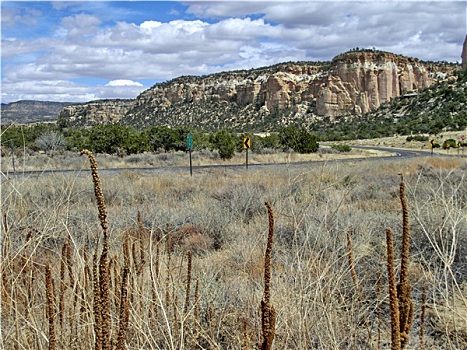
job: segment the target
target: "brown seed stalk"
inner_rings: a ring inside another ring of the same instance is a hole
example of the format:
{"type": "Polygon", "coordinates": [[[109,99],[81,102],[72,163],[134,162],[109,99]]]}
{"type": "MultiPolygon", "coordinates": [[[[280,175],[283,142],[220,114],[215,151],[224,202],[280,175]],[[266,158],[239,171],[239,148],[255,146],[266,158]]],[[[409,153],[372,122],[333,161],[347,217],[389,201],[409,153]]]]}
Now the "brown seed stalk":
{"type": "Polygon", "coordinates": [[[397,294],[397,290],[395,274],[394,269],[394,252],[392,232],[389,227],[386,231],[387,253],[387,264],[388,274],[389,294],[390,307],[391,321],[391,350],[401,350],[401,344],[399,318],[399,306],[397,294]]]}
{"type": "MultiPolygon", "coordinates": [[[[101,185],[100,177],[97,168],[97,163],[93,154],[93,153],[87,150],[84,150],[80,153],[88,156],[90,163],[91,172],[94,186],[94,191],[97,203],[98,213],[99,218],[103,233],[103,247],[99,263],[99,279],[98,277],[100,305],[101,340],[100,344],[103,350],[109,350],[111,347],[111,337],[110,292],[110,275],[108,259],[109,248],[107,214],[106,207],[101,185]]],[[[96,349],[99,349],[98,337],[96,337],[96,349]]]]}
{"type": "Polygon", "coordinates": [[[100,176],[99,176],[97,167],[97,163],[94,156],[92,152],[88,150],[82,150],[80,155],[87,155],[89,159],[92,176],[94,187],[95,199],[96,197],[100,223],[103,231],[104,238],[108,237],[107,236],[108,227],[107,218],[107,214],[105,202],[101,186],[100,176]]]}
{"type": "Polygon", "coordinates": [[[60,284],[59,305],[59,321],[60,327],[63,332],[63,325],[64,305],[64,296],[66,288],[65,280],[66,258],[67,247],[68,243],[66,242],[65,242],[62,247],[61,261],[60,266],[60,284]]]}
{"type": "Polygon", "coordinates": [[[184,316],[188,312],[190,295],[190,291],[192,274],[192,255],[191,251],[188,252],[187,263],[187,275],[186,290],[186,294],[184,310],[184,316]]]}
{"type": "Polygon", "coordinates": [[[53,279],[51,273],[50,266],[47,264],[45,268],[46,286],[47,310],[47,314],[49,329],[49,345],[48,350],[54,350],[56,341],[55,330],[54,326],[55,308],[55,299],[53,287],[53,279]]]}
{"type": "Polygon", "coordinates": [[[123,246],[124,266],[123,266],[121,286],[120,300],[119,321],[119,326],[118,330],[117,339],[116,350],[121,350],[125,349],[125,341],[126,333],[128,328],[129,316],[128,287],[128,278],[130,271],[130,264],[129,241],[129,234],[127,234],[123,246]]]}
{"type": "Polygon", "coordinates": [[[261,301],[262,321],[262,340],[261,344],[258,344],[261,350],[270,350],[274,339],[275,331],[275,325],[276,313],[274,308],[271,304],[271,292],[270,288],[271,276],[271,261],[273,241],[274,225],[274,217],[272,208],[268,202],[265,203],[267,209],[269,226],[267,244],[265,255],[264,278],[264,289],[263,300],[261,301]]]}
{"type": "Polygon", "coordinates": [[[195,306],[194,313],[195,327],[197,327],[199,320],[199,280],[196,280],[195,291],[194,300],[195,298],[195,306]]]}
{"type": "Polygon", "coordinates": [[[93,293],[94,301],[93,305],[94,321],[94,326],[96,338],[95,341],[95,350],[102,350],[102,308],[100,294],[99,281],[99,277],[97,263],[98,246],[96,242],[95,254],[94,252],[93,259],[92,271],[93,279],[93,293]]]}
{"type": "Polygon", "coordinates": [[[401,343],[401,349],[404,349],[408,342],[409,338],[409,333],[413,320],[413,304],[411,298],[411,285],[408,277],[409,263],[410,233],[408,215],[408,207],[405,192],[405,182],[401,173],[400,192],[400,198],[402,209],[403,230],[401,254],[401,265],[399,285],[397,287],[399,303],[399,308],[401,343]]]}

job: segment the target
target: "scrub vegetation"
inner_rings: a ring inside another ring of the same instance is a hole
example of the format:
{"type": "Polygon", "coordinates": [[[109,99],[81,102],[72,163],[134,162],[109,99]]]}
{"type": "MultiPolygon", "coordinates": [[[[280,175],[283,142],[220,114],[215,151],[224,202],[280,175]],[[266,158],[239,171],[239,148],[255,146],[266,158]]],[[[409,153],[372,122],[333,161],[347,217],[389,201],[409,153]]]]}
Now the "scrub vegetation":
{"type": "Polygon", "coordinates": [[[92,171],[23,175],[2,178],[1,349],[380,349],[462,349],[467,347],[467,165],[464,158],[429,156],[407,160],[393,159],[374,161],[323,162],[298,166],[200,169],[193,174],[176,170],[147,173],[136,170],[108,173],[99,172],[101,157],[85,150],[80,158],[84,169],[90,163],[92,171]]]}

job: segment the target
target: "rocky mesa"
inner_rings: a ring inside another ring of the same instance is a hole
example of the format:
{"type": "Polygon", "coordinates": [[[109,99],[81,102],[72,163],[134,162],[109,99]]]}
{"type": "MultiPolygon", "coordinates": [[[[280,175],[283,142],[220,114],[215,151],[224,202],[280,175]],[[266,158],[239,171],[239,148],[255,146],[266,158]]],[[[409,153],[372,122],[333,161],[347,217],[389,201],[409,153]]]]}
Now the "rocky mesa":
{"type": "Polygon", "coordinates": [[[331,62],[292,62],[256,69],[218,73],[205,76],[185,76],[155,85],[142,93],[134,100],[114,100],[96,101],[64,108],[59,115],[59,121],[65,125],[87,125],[95,123],[120,122],[141,127],[159,125],[203,127],[207,129],[226,127],[242,130],[249,128],[272,130],[292,124],[311,125],[315,120],[345,115],[353,118],[373,110],[392,98],[417,91],[431,85],[434,81],[448,78],[459,65],[437,62],[423,62],[417,59],[375,50],[352,50],[334,58],[331,62]]]}

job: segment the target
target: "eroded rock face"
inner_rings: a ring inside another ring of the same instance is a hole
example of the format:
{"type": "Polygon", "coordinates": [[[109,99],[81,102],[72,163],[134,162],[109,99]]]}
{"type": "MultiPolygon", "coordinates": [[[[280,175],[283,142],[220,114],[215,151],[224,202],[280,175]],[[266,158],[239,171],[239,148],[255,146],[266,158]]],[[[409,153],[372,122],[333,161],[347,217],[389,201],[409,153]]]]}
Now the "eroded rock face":
{"type": "Polygon", "coordinates": [[[114,100],[97,100],[86,103],[73,105],[65,107],[59,112],[58,120],[65,120],[69,123],[75,125],[88,125],[97,123],[102,124],[114,123],[122,119],[133,105],[134,100],[130,99],[118,99],[114,100]]]}
{"type": "Polygon", "coordinates": [[[321,85],[321,89],[317,97],[317,115],[335,116],[347,113],[356,114],[366,113],[378,107],[384,102],[392,98],[427,87],[433,83],[434,77],[430,72],[430,67],[421,63],[417,60],[382,52],[373,52],[353,52],[338,56],[333,60],[330,70],[330,78],[321,85]]]}
{"type": "Polygon", "coordinates": [[[428,86],[441,76],[446,77],[455,68],[444,65],[423,63],[418,60],[385,52],[366,50],[353,51],[337,56],[330,62],[310,62],[288,63],[257,69],[219,73],[201,77],[180,77],[168,82],[158,84],[140,94],[135,100],[96,101],[77,106],[67,107],[61,112],[59,118],[78,121],[82,124],[115,122],[121,120],[140,125],[185,125],[196,122],[200,125],[218,124],[236,121],[231,127],[241,126],[246,120],[267,120],[273,116],[282,115],[282,120],[275,121],[284,124],[304,121],[323,116],[357,115],[371,111],[390,99],[428,86]]]}

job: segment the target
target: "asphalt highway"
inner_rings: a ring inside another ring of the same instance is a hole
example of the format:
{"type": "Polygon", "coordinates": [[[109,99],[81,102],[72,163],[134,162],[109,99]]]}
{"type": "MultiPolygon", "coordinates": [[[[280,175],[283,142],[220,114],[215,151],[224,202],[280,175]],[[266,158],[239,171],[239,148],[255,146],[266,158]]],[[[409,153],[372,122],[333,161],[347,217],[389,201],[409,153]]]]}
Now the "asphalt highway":
{"type": "MultiPolygon", "coordinates": [[[[305,166],[317,166],[322,163],[343,162],[371,161],[382,160],[407,159],[418,157],[467,157],[462,154],[457,154],[457,152],[452,152],[450,155],[438,153],[431,154],[431,151],[390,148],[367,146],[352,146],[352,148],[367,150],[373,150],[385,152],[388,155],[371,157],[351,158],[347,158],[331,160],[319,160],[292,162],[248,164],[248,168],[275,167],[285,166],[292,167],[305,166]]],[[[165,166],[132,168],[99,168],[99,173],[104,174],[117,174],[124,171],[137,171],[141,173],[172,172],[189,172],[189,165],[181,166],[165,166]]],[[[73,170],[64,169],[64,170],[57,169],[53,170],[21,171],[0,174],[3,180],[14,177],[35,177],[43,175],[71,173],[75,175],[81,173],[85,174],[91,171],[89,169],[73,170]]],[[[231,164],[201,165],[193,166],[191,170],[206,170],[219,168],[224,169],[231,169],[246,168],[246,163],[241,164],[231,164]]]]}

